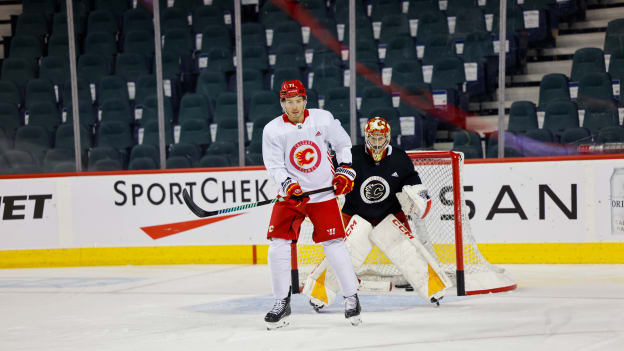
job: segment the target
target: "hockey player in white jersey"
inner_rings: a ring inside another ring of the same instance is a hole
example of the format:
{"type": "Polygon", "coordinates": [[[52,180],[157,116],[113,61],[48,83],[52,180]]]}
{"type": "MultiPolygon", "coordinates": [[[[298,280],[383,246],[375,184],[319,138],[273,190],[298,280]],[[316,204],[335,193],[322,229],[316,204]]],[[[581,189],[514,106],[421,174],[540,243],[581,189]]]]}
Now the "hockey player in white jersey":
{"type": "Polygon", "coordinates": [[[273,309],[264,317],[269,330],[287,325],[290,312],[290,280],[291,258],[292,242],[298,240],[301,224],[307,215],[314,226],[313,240],[322,245],[327,260],[335,273],[344,298],[345,316],[354,326],[360,324],[360,306],[357,294],[358,283],[344,239],[345,235],[343,222],[336,196],[351,191],[356,174],[352,168],[351,143],[348,135],[330,112],[319,109],[306,109],[306,90],[299,80],[283,82],[280,92],[280,100],[284,114],[275,118],[263,128],[263,162],[270,176],[280,187],[279,194],[287,200],[274,204],[267,235],[270,240],[268,256],[275,302],[273,309]],[[333,185],[335,190],[303,197],[304,192],[323,188],[333,185]],[[328,143],[332,146],[340,166],[334,170],[329,154],[328,143]]]}
{"type": "MultiPolygon", "coordinates": [[[[352,148],[353,167],[358,174],[353,191],[345,197],[345,203],[342,210],[347,234],[346,242],[350,252],[353,265],[357,273],[375,244],[397,267],[420,296],[436,304],[444,295],[444,290],[452,284],[447,276],[439,267],[437,262],[418,239],[418,230],[424,227],[422,220],[428,214],[431,204],[427,191],[407,154],[402,149],[389,146],[391,133],[390,125],[383,118],[375,117],[369,120],[365,128],[365,145],[357,145],[352,148]],[[410,228],[405,214],[411,215],[416,228],[410,228]]],[[[335,275],[324,259],[313,271],[304,284],[303,294],[310,295],[312,307],[318,312],[323,306],[332,304],[337,287],[335,275]]]]}

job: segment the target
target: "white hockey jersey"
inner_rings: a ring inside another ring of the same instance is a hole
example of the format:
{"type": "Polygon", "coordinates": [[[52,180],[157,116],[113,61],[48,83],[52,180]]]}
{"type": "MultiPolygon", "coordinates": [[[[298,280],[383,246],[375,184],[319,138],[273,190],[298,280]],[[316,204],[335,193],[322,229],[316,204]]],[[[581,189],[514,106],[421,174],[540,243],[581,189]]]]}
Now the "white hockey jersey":
{"type": "MultiPolygon", "coordinates": [[[[285,196],[280,185],[289,177],[299,183],[304,192],[331,186],[333,178],[334,169],[330,158],[328,144],[329,142],[336,154],[338,163],[352,163],[350,138],[341,125],[339,121],[334,119],[333,115],[328,111],[320,109],[305,109],[303,123],[293,124],[285,114],[275,118],[264,127],[263,134],[262,151],[264,164],[270,176],[280,189],[280,195],[285,196]]],[[[310,202],[320,202],[335,198],[333,191],[310,195],[310,202]]]]}

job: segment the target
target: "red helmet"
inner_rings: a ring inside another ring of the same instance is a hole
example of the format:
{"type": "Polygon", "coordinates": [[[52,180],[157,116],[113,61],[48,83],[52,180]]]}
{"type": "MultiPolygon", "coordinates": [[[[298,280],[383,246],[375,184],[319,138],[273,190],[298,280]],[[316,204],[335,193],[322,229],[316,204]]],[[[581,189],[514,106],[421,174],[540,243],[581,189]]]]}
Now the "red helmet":
{"type": "Polygon", "coordinates": [[[306,96],[306,90],[302,82],[298,80],[291,80],[289,81],[285,81],[282,85],[280,91],[280,98],[289,98],[299,96],[306,96]]]}

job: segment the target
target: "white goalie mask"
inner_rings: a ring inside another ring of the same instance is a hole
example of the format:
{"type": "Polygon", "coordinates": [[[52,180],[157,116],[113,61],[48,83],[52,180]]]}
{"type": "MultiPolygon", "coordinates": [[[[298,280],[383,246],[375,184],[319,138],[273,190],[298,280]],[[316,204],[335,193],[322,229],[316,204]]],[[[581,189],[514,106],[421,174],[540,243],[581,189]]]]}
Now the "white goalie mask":
{"type": "Polygon", "coordinates": [[[373,158],[375,162],[379,162],[386,155],[386,151],[391,139],[391,128],[388,122],[384,119],[380,117],[372,117],[367,123],[365,129],[365,142],[367,150],[373,158]]]}

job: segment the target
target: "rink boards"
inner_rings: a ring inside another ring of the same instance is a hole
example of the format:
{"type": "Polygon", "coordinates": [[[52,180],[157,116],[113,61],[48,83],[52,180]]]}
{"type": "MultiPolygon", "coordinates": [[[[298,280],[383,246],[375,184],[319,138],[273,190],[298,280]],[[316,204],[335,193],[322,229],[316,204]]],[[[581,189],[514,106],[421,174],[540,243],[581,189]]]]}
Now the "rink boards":
{"type": "MultiPolygon", "coordinates": [[[[262,167],[114,172],[0,177],[0,267],[37,267],[142,264],[266,264],[267,243],[266,233],[272,206],[265,206],[203,219],[196,218],[182,202],[181,192],[185,187],[191,191],[196,202],[205,210],[215,210],[274,198],[277,189],[262,167]]],[[[613,170],[624,167],[624,158],[595,157],[467,161],[464,167],[464,192],[471,229],[484,256],[493,263],[624,263],[624,238],[614,205],[620,203],[618,195],[611,192],[613,170]]],[[[449,192],[443,187],[430,190],[435,206],[448,206],[449,192]]],[[[616,178],[614,188],[624,187],[616,178]]]]}

